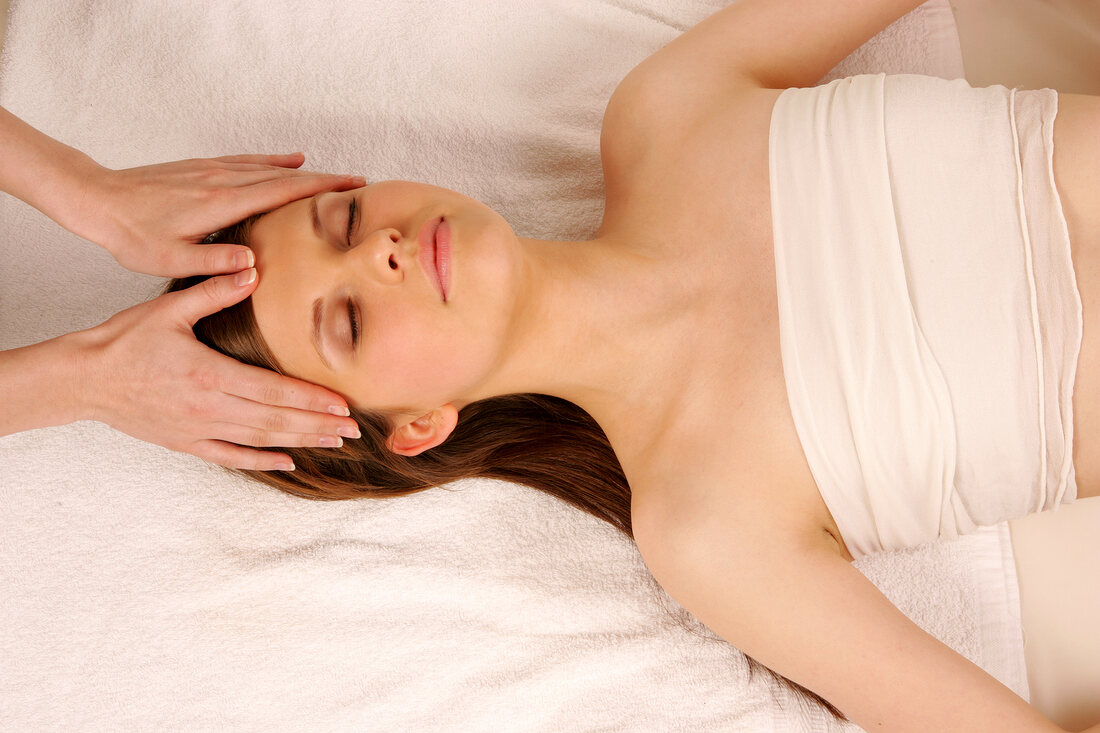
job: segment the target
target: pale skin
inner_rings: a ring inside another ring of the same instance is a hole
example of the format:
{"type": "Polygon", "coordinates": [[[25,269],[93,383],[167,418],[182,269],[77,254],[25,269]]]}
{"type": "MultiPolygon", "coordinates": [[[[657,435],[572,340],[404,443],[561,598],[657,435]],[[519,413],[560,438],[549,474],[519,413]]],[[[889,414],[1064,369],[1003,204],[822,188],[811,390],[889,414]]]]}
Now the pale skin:
{"type": "MultiPolygon", "coordinates": [[[[261,283],[252,297],[261,332],[289,373],[336,389],[354,405],[394,413],[391,449],[412,456],[445,440],[465,404],[494,395],[531,391],[556,395],[581,405],[605,428],[633,490],[632,517],[637,545],[654,576],[682,605],[731,643],[781,674],[821,694],[867,731],[1060,731],[1059,727],[976,666],[911,623],[857,570],[809,471],[787,403],[780,355],[768,181],[768,128],[773,105],[782,88],[812,85],[852,50],[919,3],[910,1],[741,0],[698,25],[639,65],[619,86],[606,109],[601,141],[607,199],[603,224],[591,242],[554,242],[519,238],[497,214],[466,196],[431,186],[394,180],[316,197],[321,236],[312,229],[309,201],[297,201],[259,220],[252,239],[261,283]],[[426,222],[443,215],[451,228],[451,283],[445,301],[419,264],[417,234],[426,222]],[[310,342],[311,301],[326,303],[321,327],[326,367],[310,342]],[[359,347],[350,346],[349,302],[362,325],[359,347]],[[362,218],[348,237],[348,204],[354,199],[362,218]]],[[[1065,94],[1059,96],[1054,168],[1069,229],[1085,319],[1074,396],[1074,452],[1080,498],[1100,493],[1100,412],[1100,213],[1100,98],[1065,94]]]]}

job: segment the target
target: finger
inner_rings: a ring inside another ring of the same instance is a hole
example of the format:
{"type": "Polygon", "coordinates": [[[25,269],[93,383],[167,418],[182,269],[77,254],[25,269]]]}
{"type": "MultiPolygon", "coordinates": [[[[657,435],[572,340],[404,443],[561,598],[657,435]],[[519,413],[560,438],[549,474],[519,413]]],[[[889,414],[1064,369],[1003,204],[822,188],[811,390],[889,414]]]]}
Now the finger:
{"type": "Polygon", "coordinates": [[[229,163],[247,163],[292,168],[296,168],[304,163],[305,157],[301,151],[289,154],[265,155],[236,155],[216,157],[211,160],[229,163]]]}
{"type": "Polygon", "coordinates": [[[290,457],[284,453],[253,449],[218,440],[202,440],[192,444],[190,452],[200,458],[230,468],[267,471],[274,470],[293,470],[293,463],[290,457]]]}
{"type": "Polygon", "coordinates": [[[335,435],[340,427],[355,429],[358,425],[350,418],[345,399],[336,393],[324,387],[262,368],[229,360],[233,370],[219,382],[219,388],[228,395],[242,398],[242,402],[235,407],[234,415],[241,415],[235,421],[242,424],[264,425],[271,431],[328,434],[335,435]],[[274,411],[271,408],[289,408],[274,411]]]}
{"type": "Polygon", "coordinates": [[[249,247],[238,245],[213,243],[203,244],[180,245],[173,249],[163,270],[168,277],[188,277],[194,275],[210,275],[235,272],[255,266],[255,255],[249,247]]]}
{"type": "Polygon", "coordinates": [[[339,174],[330,174],[313,171],[308,171],[265,166],[240,164],[225,170],[230,171],[218,184],[224,187],[245,187],[289,177],[331,177],[338,180],[348,179],[354,182],[366,183],[362,178],[339,174]]]}
{"type": "Polygon", "coordinates": [[[173,316],[188,328],[192,328],[198,320],[239,302],[252,293],[259,282],[255,268],[250,268],[233,274],[211,277],[189,288],[163,295],[159,299],[165,299],[173,316]]]}
{"type": "Polygon", "coordinates": [[[291,202],[326,191],[345,190],[361,187],[366,184],[363,177],[317,174],[300,176],[282,176],[241,189],[240,194],[236,199],[236,211],[232,211],[232,218],[242,220],[255,213],[270,211],[291,202]]]}
{"type": "Polygon", "coordinates": [[[339,447],[343,438],[356,439],[361,437],[360,428],[352,418],[294,408],[274,407],[247,400],[235,400],[232,415],[233,423],[222,423],[222,432],[217,436],[236,443],[255,446],[312,446],[339,447]]]}
{"type": "Polygon", "coordinates": [[[231,162],[219,161],[215,170],[240,172],[241,171],[276,171],[285,174],[316,174],[321,172],[302,170],[299,168],[256,163],[231,162]]]}
{"type": "MultiPolygon", "coordinates": [[[[359,427],[352,418],[328,413],[328,400],[323,409],[302,409],[259,402],[227,393],[232,403],[226,403],[223,414],[232,416],[232,424],[223,424],[231,433],[223,437],[248,446],[292,446],[303,445],[316,446],[318,442],[274,442],[285,439],[289,435],[302,436],[295,440],[323,436],[353,438],[361,437],[359,427]]],[[[300,383],[328,393],[324,388],[308,382],[300,383]]],[[[262,369],[260,371],[282,378],[282,374],[262,369]]],[[[286,381],[299,382],[287,376],[286,381]]]]}
{"type": "Polygon", "coordinates": [[[327,433],[276,432],[243,424],[233,424],[223,423],[218,426],[217,437],[235,444],[258,447],[298,447],[321,448],[337,448],[343,445],[344,437],[335,432],[327,433]]]}

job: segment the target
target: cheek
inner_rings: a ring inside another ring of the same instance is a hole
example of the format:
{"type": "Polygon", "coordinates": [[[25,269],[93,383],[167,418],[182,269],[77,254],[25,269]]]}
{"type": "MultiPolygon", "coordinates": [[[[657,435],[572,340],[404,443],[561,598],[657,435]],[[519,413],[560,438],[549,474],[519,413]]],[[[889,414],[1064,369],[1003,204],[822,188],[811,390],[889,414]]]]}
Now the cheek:
{"type": "Polygon", "coordinates": [[[468,356],[461,352],[461,343],[457,333],[449,329],[432,328],[411,319],[404,321],[396,318],[388,320],[386,329],[375,329],[371,336],[371,348],[367,361],[367,368],[377,381],[398,398],[416,397],[419,393],[434,392],[438,389],[448,390],[460,376],[468,356]]]}
{"type": "Polygon", "coordinates": [[[400,400],[444,398],[448,400],[454,398],[453,391],[462,388],[473,377],[479,362],[478,346],[464,339],[458,328],[448,328],[441,324],[426,325],[412,320],[391,319],[385,328],[376,329],[372,334],[367,369],[392,397],[400,400]]]}

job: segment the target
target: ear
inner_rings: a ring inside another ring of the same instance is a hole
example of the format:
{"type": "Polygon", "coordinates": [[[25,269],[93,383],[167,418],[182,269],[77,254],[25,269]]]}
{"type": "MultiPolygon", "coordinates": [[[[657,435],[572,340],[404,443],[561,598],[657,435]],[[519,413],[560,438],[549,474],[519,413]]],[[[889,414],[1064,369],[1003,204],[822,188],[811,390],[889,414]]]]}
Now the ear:
{"type": "Polygon", "coordinates": [[[437,446],[446,440],[457,425],[458,411],[454,405],[448,403],[414,420],[396,428],[387,439],[386,444],[391,451],[399,455],[414,456],[437,446]]]}

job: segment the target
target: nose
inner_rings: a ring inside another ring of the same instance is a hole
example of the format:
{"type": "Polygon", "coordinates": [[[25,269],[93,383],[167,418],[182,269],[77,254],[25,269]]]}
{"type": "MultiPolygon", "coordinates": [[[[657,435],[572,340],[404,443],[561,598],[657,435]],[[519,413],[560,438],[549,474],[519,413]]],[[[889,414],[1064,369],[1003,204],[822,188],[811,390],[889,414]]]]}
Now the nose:
{"type": "Polygon", "coordinates": [[[359,267],[383,284],[400,284],[409,272],[411,256],[400,232],[392,228],[374,230],[370,233],[347,254],[351,257],[360,259],[359,267]]]}

